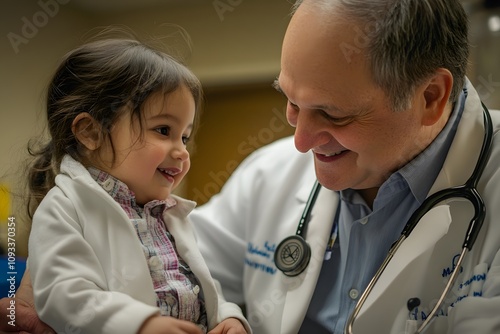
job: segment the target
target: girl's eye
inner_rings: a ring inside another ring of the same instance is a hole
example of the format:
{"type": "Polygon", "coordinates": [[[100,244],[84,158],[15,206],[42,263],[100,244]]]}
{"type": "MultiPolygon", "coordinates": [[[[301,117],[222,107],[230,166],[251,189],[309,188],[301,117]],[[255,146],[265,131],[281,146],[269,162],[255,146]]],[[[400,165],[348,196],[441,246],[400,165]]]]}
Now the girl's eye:
{"type": "Polygon", "coordinates": [[[162,135],[167,136],[170,134],[170,128],[168,127],[158,127],[160,128],[156,128],[155,131],[156,131],[162,135]]]}
{"type": "Polygon", "coordinates": [[[187,145],[188,141],[189,143],[190,138],[186,136],[183,136],[182,139],[183,144],[186,145],[187,145]]]}

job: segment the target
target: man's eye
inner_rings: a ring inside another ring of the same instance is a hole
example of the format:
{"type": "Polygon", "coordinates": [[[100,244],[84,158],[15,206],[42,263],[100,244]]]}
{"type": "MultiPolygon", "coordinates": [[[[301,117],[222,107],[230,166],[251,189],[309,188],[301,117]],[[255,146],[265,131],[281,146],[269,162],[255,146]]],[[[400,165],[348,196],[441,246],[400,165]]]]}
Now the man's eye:
{"type": "Polygon", "coordinates": [[[160,128],[156,128],[155,131],[156,131],[162,135],[167,136],[170,134],[170,128],[168,127],[158,127],[160,128]]]}
{"type": "Polygon", "coordinates": [[[348,116],[344,117],[334,117],[325,112],[323,112],[324,117],[330,121],[332,123],[337,126],[343,126],[347,125],[353,121],[353,117],[348,116]]]}

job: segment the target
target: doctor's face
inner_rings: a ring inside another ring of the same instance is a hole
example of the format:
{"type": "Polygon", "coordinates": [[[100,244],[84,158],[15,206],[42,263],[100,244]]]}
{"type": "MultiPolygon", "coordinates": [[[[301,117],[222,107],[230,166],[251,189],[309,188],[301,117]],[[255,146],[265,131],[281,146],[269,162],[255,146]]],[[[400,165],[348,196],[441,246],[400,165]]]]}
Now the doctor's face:
{"type": "Polygon", "coordinates": [[[421,127],[417,112],[413,110],[394,112],[385,93],[372,81],[370,70],[357,34],[358,30],[341,18],[328,17],[307,4],[302,4],[294,15],[290,23],[283,42],[281,65],[281,72],[276,82],[277,88],[288,98],[287,111],[287,120],[295,128],[295,146],[301,152],[313,151],[317,177],[322,185],[332,190],[377,188],[387,179],[390,174],[405,164],[421,151],[419,147],[421,127]]]}

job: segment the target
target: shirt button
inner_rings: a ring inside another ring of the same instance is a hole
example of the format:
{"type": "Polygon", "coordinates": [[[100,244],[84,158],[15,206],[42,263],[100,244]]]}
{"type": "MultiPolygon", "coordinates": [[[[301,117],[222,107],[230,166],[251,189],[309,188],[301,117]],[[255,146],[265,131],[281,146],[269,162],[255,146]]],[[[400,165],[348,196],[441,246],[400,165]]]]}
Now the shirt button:
{"type": "Polygon", "coordinates": [[[364,225],[367,223],[368,223],[368,218],[364,217],[366,218],[362,218],[360,221],[361,224],[364,225]]]}
{"type": "Polygon", "coordinates": [[[103,182],[102,186],[105,190],[109,192],[110,191],[112,190],[114,186],[114,182],[113,179],[109,178],[107,179],[105,179],[107,180],[103,182]]]}
{"type": "Polygon", "coordinates": [[[149,263],[151,267],[155,269],[159,269],[159,266],[160,268],[162,264],[160,258],[159,260],[158,256],[153,256],[149,259],[149,263]]]}
{"type": "Polygon", "coordinates": [[[351,289],[349,292],[349,297],[354,300],[358,298],[357,297],[359,296],[359,294],[358,290],[354,289],[351,289]]]}

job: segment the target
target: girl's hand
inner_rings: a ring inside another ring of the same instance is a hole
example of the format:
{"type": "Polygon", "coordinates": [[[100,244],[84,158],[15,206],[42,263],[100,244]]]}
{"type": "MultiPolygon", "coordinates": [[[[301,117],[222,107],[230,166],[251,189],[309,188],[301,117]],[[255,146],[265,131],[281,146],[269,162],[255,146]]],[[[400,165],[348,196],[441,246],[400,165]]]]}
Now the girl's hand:
{"type": "Polygon", "coordinates": [[[140,329],[138,334],[203,334],[201,329],[193,323],[184,320],[180,320],[173,317],[165,316],[153,316],[146,320],[140,329]]]}
{"type": "Polygon", "coordinates": [[[243,325],[238,319],[234,318],[227,318],[216,326],[213,330],[212,330],[207,334],[247,334],[247,332],[244,327],[243,325]]]}

